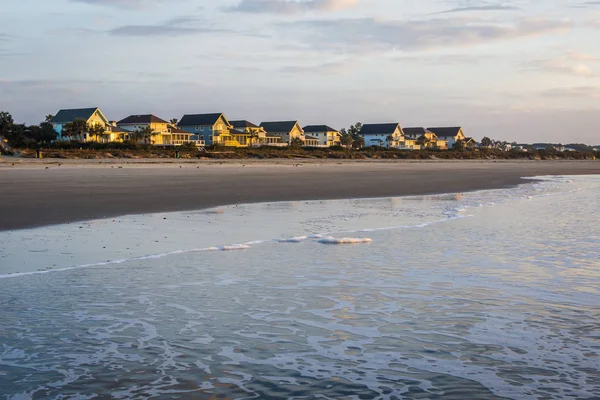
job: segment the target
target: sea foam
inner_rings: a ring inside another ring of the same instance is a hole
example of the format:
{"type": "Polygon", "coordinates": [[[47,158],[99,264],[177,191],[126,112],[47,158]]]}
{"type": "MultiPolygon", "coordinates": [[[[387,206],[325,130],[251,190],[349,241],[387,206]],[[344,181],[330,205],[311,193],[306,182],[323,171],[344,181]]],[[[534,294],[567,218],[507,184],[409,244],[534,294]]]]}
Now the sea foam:
{"type": "Polygon", "coordinates": [[[326,237],[324,238],[318,239],[317,242],[324,244],[355,244],[368,243],[372,242],[372,238],[342,238],[326,237]]]}

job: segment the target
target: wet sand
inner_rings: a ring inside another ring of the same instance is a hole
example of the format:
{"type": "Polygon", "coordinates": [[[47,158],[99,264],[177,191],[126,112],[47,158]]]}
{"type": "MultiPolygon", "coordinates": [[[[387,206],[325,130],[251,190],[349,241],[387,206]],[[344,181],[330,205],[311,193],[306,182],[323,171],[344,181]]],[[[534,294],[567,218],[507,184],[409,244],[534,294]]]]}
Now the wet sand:
{"type": "Polygon", "coordinates": [[[232,204],[275,201],[360,198],[451,193],[508,187],[527,182],[521,178],[543,175],[569,175],[600,174],[600,161],[451,161],[437,162],[301,160],[164,161],[138,160],[125,163],[121,160],[23,160],[0,157],[0,230],[20,229],[132,214],[193,210],[232,204]]]}

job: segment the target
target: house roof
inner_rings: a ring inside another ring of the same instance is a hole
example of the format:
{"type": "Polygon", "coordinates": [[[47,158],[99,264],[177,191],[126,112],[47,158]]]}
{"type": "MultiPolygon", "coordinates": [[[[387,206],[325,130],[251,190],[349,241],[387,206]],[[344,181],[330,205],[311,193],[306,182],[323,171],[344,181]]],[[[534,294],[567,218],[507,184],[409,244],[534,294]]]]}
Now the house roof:
{"type": "Polygon", "coordinates": [[[160,123],[168,123],[168,122],[152,114],[145,114],[143,115],[131,115],[117,122],[117,124],[139,124],[160,123]]]}
{"type": "Polygon", "coordinates": [[[62,109],[52,118],[52,123],[63,123],[72,122],[78,119],[83,119],[87,121],[99,108],[95,107],[93,108],[69,109],[62,109]]]}
{"type": "Polygon", "coordinates": [[[426,128],[430,131],[434,133],[439,137],[453,137],[458,135],[461,129],[461,127],[435,127],[433,128],[426,128]]]}
{"type": "Polygon", "coordinates": [[[259,125],[264,128],[266,132],[274,133],[285,132],[291,132],[294,128],[298,122],[296,121],[277,121],[275,122],[263,122],[259,125]]]}
{"type": "Polygon", "coordinates": [[[310,136],[305,136],[305,140],[317,140],[317,141],[320,139],[310,136]]]}
{"type": "Polygon", "coordinates": [[[109,131],[113,133],[128,133],[128,132],[117,126],[116,126],[111,125],[107,126],[107,131],[109,131]]]}
{"type": "Polygon", "coordinates": [[[364,124],[361,129],[359,133],[360,135],[369,134],[392,134],[399,127],[399,123],[380,123],[378,124],[364,124]]]}
{"type": "Polygon", "coordinates": [[[223,114],[224,113],[211,113],[209,114],[188,114],[184,115],[178,123],[179,126],[199,126],[214,125],[223,114]]]}
{"type": "Polygon", "coordinates": [[[243,135],[248,135],[245,131],[241,131],[237,129],[232,129],[231,131],[230,129],[230,134],[243,135]]]}
{"type": "Polygon", "coordinates": [[[185,134],[192,135],[191,133],[180,129],[174,126],[170,125],[168,127],[169,133],[174,134],[185,134]]]}
{"type": "Polygon", "coordinates": [[[256,125],[246,120],[236,120],[234,121],[229,121],[231,125],[235,128],[259,128],[256,125]]]}
{"type": "Polygon", "coordinates": [[[421,136],[427,133],[427,131],[425,128],[421,127],[410,127],[406,128],[403,128],[403,131],[405,135],[414,136],[421,136]]]}
{"type": "Polygon", "coordinates": [[[326,125],[308,125],[302,129],[306,132],[304,133],[324,132],[338,132],[337,130],[330,127],[326,125]]]}

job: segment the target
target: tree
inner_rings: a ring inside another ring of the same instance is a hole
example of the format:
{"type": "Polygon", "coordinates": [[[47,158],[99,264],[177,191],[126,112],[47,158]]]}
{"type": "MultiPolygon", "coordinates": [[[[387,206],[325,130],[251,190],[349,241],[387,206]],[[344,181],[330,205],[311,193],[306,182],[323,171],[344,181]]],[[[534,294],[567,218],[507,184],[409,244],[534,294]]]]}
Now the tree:
{"type": "Polygon", "coordinates": [[[250,143],[251,146],[254,145],[259,142],[260,138],[258,131],[254,130],[251,130],[249,135],[250,143]]]}
{"type": "Polygon", "coordinates": [[[428,147],[428,145],[430,142],[426,135],[422,135],[417,139],[416,143],[420,145],[422,147],[428,147]]]}
{"type": "Polygon", "coordinates": [[[176,126],[178,122],[178,119],[177,118],[173,118],[170,120],[170,124],[173,124],[171,125],[176,126]]]}
{"type": "Polygon", "coordinates": [[[350,126],[349,130],[348,128],[348,133],[355,137],[359,134],[362,128],[362,124],[361,122],[357,122],[356,124],[350,126]]]}
{"type": "Polygon", "coordinates": [[[54,115],[50,114],[48,114],[45,118],[45,120],[44,122],[51,123],[54,117],[54,115]]]}
{"type": "Polygon", "coordinates": [[[492,146],[492,140],[488,137],[483,137],[481,141],[481,146],[488,148],[492,146]]]}
{"type": "Polygon", "coordinates": [[[353,147],[359,149],[363,147],[364,147],[365,143],[363,136],[357,135],[354,137],[353,138],[353,147]]]}
{"type": "Polygon", "coordinates": [[[96,141],[102,143],[106,141],[107,135],[106,128],[103,126],[99,124],[95,124],[93,125],[89,125],[88,128],[88,134],[93,137],[96,141]]]}
{"type": "Polygon", "coordinates": [[[460,139],[456,141],[453,147],[454,150],[464,150],[465,146],[465,144],[464,140],[460,139]]]}
{"type": "Polygon", "coordinates": [[[304,141],[301,138],[297,137],[292,139],[291,140],[289,146],[291,148],[296,148],[294,149],[300,148],[304,145],[304,141]]]}
{"type": "Polygon", "coordinates": [[[2,111],[1,113],[0,111],[0,136],[8,136],[13,126],[14,122],[12,117],[10,113],[2,111]]]}
{"type": "Polygon", "coordinates": [[[151,142],[152,137],[158,134],[157,132],[153,132],[150,126],[145,127],[137,130],[133,132],[133,136],[136,141],[141,141],[141,142],[146,144],[150,144],[151,142]]]}
{"type": "Polygon", "coordinates": [[[392,147],[394,140],[394,136],[391,134],[386,137],[386,143],[388,148],[391,147],[392,147]]]}
{"type": "Polygon", "coordinates": [[[25,131],[25,135],[27,139],[33,140],[39,143],[48,143],[53,141],[57,139],[57,134],[53,127],[49,122],[43,122],[39,125],[33,125],[26,127],[25,131]]]}
{"type": "Polygon", "coordinates": [[[62,135],[64,137],[81,142],[83,141],[84,135],[88,129],[86,120],[82,119],[77,119],[73,121],[68,123],[63,126],[62,135]]]}
{"type": "Polygon", "coordinates": [[[354,140],[352,136],[345,131],[345,129],[342,129],[343,133],[341,135],[340,141],[341,145],[347,148],[348,148],[352,147],[354,140]]]}

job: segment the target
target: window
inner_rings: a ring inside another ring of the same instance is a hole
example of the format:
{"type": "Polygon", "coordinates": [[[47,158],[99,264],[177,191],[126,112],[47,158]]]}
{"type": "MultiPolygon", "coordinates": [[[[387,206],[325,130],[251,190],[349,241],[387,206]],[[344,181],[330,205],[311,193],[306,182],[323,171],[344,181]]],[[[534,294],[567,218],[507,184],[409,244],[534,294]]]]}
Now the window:
{"type": "Polygon", "coordinates": [[[200,129],[200,127],[199,126],[195,126],[195,131],[199,131],[200,129]]]}

